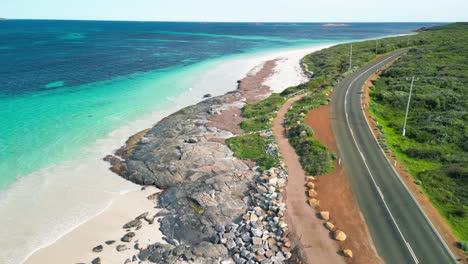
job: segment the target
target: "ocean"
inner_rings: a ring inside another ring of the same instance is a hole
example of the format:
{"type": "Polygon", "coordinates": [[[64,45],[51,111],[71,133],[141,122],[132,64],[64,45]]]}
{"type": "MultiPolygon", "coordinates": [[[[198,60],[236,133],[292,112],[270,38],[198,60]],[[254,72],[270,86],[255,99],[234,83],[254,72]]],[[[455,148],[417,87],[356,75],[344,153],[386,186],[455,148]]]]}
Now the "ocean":
{"type": "Polygon", "coordinates": [[[0,238],[0,263],[17,263],[34,250],[56,239],[65,232],[105,208],[113,197],[134,187],[107,171],[107,165],[100,160],[121,144],[138,127],[148,127],[162,117],[192,101],[199,100],[204,92],[219,94],[235,88],[235,80],[247,72],[238,65],[248,58],[278,51],[411,33],[419,27],[435,25],[432,23],[354,23],[346,27],[324,27],[316,23],[194,23],[26,20],[6,20],[0,22],[0,224],[6,232],[0,238]],[[221,67],[227,60],[240,67],[226,70],[216,81],[209,73],[221,67]],[[33,225],[28,217],[35,217],[33,225]]]}

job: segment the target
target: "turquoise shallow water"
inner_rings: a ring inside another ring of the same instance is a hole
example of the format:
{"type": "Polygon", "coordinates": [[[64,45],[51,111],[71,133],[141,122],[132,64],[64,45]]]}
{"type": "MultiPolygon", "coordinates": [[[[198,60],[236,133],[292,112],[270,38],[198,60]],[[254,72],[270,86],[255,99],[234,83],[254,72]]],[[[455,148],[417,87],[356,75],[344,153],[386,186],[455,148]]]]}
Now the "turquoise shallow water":
{"type": "Polygon", "coordinates": [[[61,161],[74,159],[84,147],[90,146],[113,131],[147,113],[159,110],[172,103],[169,99],[187,91],[199,75],[211,66],[224,59],[268,51],[378,37],[386,35],[408,33],[414,29],[428,24],[354,24],[350,27],[336,28],[326,28],[316,24],[275,24],[223,23],[155,23],[79,21],[46,21],[8,20],[0,24],[0,106],[0,190],[14,182],[17,178],[61,161]]]}
{"type": "MultiPolygon", "coordinates": [[[[0,171],[7,172],[10,177],[0,177],[0,188],[6,186],[15,181],[16,176],[25,175],[41,168],[66,160],[71,160],[77,157],[82,149],[109,135],[109,133],[150,112],[160,111],[174,103],[173,98],[190,89],[199,76],[222,61],[279,51],[292,48],[265,47],[253,49],[248,53],[228,55],[187,66],[175,67],[159,70],[122,76],[109,80],[85,84],[69,88],[61,88],[65,81],[58,81],[47,84],[45,90],[13,97],[0,97],[0,130],[4,133],[0,134],[0,171]]],[[[321,42],[311,41],[293,46],[300,48],[329,43],[328,39],[321,42]]]]}
{"type": "MultiPolygon", "coordinates": [[[[2,107],[0,111],[0,154],[0,172],[7,172],[12,176],[24,175],[37,169],[65,159],[73,159],[79,152],[82,147],[89,145],[106,136],[114,130],[150,111],[156,111],[170,103],[169,99],[187,90],[194,81],[194,77],[207,68],[209,63],[204,63],[189,67],[144,73],[140,73],[105,81],[81,85],[74,88],[72,92],[68,89],[57,89],[11,98],[0,98],[0,103],[2,107]]],[[[0,185],[4,186],[14,181],[15,177],[0,177],[0,185]]]]}

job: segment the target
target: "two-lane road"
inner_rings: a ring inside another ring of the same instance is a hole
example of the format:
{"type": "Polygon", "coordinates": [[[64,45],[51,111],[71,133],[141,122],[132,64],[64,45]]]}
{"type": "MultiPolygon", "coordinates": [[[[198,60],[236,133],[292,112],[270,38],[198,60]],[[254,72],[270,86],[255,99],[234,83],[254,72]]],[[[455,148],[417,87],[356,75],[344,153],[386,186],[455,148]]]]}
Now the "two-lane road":
{"type": "Polygon", "coordinates": [[[332,100],[331,114],[332,118],[332,127],[336,140],[341,160],[349,178],[350,184],[361,211],[365,219],[378,252],[385,262],[391,264],[416,263],[427,263],[442,264],[455,262],[454,257],[433,227],[386,158],[376,141],[361,109],[361,89],[364,83],[369,77],[391,61],[403,55],[405,50],[392,53],[376,60],[345,78],[335,87],[332,100]]]}

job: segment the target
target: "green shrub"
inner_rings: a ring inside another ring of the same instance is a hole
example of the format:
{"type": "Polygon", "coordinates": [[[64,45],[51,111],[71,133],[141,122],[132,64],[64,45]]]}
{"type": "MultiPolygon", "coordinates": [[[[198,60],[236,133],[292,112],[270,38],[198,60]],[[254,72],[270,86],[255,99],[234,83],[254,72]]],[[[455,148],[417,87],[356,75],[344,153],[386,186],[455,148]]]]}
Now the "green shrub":
{"type": "Polygon", "coordinates": [[[317,108],[328,103],[329,97],[325,95],[332,88],[329,86],[325,87],[321,87],[315,91],[292,104],[291,109],[287,113],[285,119],[285,123],[286,127],[289,127],[304,121],[306,113],[313,109],[317,108]]]}
{"type": "Polygon", "coordinates": [[[291,145],[295,148],[296,152],[300,158],[300,161],[303,168],[309,175],[322,175],[330,172],[333,168],[333,154],[321,143],[313,138],[313,130],[305,124],[299,124],[292,127],[288,130],[287,135],[289,141],[291,145]]]}
{"type": "Polygon", "coordinates": [[[295,144],[297,144],[296,140],[305,140],[313,136],[314,134],[313,130],[308,126],[304,124],[298,124],[291,128],[287,131],[287,136],[290,140],[290,143],[294,145],[295,144]]]}
{"type": "Polygon", "coordinates": [[[271,155],[272,154],[267,153],[268,147],[272,140],[256,134],[242,135],[244,136],[233,137],[226,140],[227,144],[234,153],[234,157],[235,156],[241,159],[251,160],[257,163],[261,170],[266,170],[278,166],[279,162],[279,158],[271,155]]]}
{"type": "Polygon", "coordinates": [[[276,113],[279,109],[284,103],[286,99],[279,94],[273,93],[271,96],[259,102],[250,104],[246,104],[242,109],[242,116],[248,119],[241,122],[240,126],[244,132],[254,132],[272,128],[270,120],[276,117],[276,113]]]}
{"type": "Polygon", "coordinates": [[[241,129],[245,132],[252,132],[265,130],[271,128],[271,123],[268,116],[264,117],[262,117],[247,119],[241,122],[240,125],[241,129]]]}
{"type": "Polygon", "coordinates": [[[279,94],[275,93],[272,94],[272,95],[265,99],[259,102],[253,104],[249,104],[245,105],[242,109],[242,116],[243,116],[247,118],[263,117],[270,116],[275,112],[284,104],[285,100],[285,98],[279,94]]]}
{"type": "Polygon", "coordinates": [[[460,248],[466,252],[468,251],[468,241],[460,241],[457,243],[460,248]]]}
{"type": "Polygon", "coordinates": [[[411,147],[405,150],[404,149],[404,153],[413,158],[431,160],[440,160],[442,156],[441,150],[430,148],[411,147]]]}

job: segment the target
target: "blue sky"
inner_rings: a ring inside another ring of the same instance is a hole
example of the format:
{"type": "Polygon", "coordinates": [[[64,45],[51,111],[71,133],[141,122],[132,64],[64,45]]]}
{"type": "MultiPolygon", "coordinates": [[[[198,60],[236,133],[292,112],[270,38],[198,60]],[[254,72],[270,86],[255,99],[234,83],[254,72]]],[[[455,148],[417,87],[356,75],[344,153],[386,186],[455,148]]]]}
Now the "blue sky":
{"type": "Polygon", "coordinates": [[[403,22],[430,21],[450,22],[455,21],[468,21],[468,0],[195,0],[36,0],[0,0],[0,17],[13,18],[81,19],[110,20],[202,21],[239,21],[260,22],[265,21],[280,22],[295,21],[314,22],[366,22],[371,21],[380,22],[399,21],[403,22]]]}

